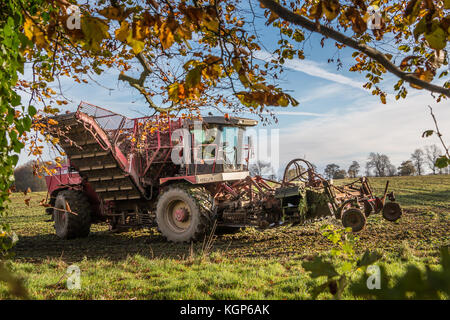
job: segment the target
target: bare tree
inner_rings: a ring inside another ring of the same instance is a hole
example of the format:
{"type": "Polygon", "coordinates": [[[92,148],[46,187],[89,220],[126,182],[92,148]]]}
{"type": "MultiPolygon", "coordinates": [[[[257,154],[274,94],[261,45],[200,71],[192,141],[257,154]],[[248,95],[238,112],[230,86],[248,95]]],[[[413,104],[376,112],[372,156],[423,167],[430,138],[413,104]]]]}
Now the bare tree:
{"type": "Polygon", "coordinates": [[[251,176],[261,176],[265,175],[270,177],[271,178],[275,177],[273,170],[273,169],[270,163],[259,160],[257,160],[257,161],[249,166],[249,171],[251,176]]]}
{"type": "Polygon", "coordinates": [[[382,177],[389,175],[391,170],[392,170],[392,165],[388,156],[384,154],[376,153],[370,153],[368,159],[368,160],[366,164],[366,170],[371,171],[369,170],[374,169],[375,176],[382,177]]]}
{"type": "Polygon", "coordinates": [[[347,173],[346,170],[342,169],[341,170],[337,170],[334,175],[333,178],[334,179],[343,179],[347,177],[347,173]]]}
{"type": "Polygon", "coordinates": [[[366,162],[365,169],[365,176],[370,177],[371,175],[371,168],[369,162],[366,162]]]}
{"type": "Polygon", "coordinates": [[[441,150],[439,149],[437,145],[433,145],[425,147],[426,155],[426,162],[429,168],[432,170],[433,174],[436,174],[436,170],[438,169],[436,166],[436,161],[442,154],[441,150]]]}
{"type": "Polygon", "coordinates": [[[358,175],[360,168],[360,166],[358,162],[357,161],[353,161],[351,165],[349,167],[347,173],[348,171],[348,176],[351,178],[356,178],[358,175]]]}
{"type": "Polygon", "coordinates": [[[418,175],[422,175],[423,173],[423,166],[425,161],[423,149],[417,148],[411,155],[411,159],[414,164],[418,175]]]}
{"type": "Polygon", "coordinates": [[[324,170],[324,173],[327,179],[331,179],[335,178],[336,173],[339,171],[340,171],[340,166],[334,163],[327,165],[324,170]]]}
{"type": "Polygon", "coordinates": [[[397,174],[397,170],[395,166],[391,164],[387,167],[387,175],[390,176],[395,176],[397,174]]]}
{"type": "Polygon", "coordinates": [[[410,160],[406,160],[408,161],[403,161],[398,169],[398,171],[399,175],[404,176],[414,175],[416,173],[416,169],[412,161],[410,160]]]}

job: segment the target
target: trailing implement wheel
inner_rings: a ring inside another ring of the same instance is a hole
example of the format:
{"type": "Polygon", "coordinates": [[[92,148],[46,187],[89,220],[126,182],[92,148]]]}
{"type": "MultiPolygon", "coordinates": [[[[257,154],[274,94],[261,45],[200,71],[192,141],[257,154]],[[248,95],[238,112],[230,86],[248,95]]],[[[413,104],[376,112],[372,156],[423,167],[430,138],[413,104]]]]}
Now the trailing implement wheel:
{"type": "Polygon", "coordinates": [[[366,221],[366,217],[361,210],[360,210],[356,208],[351,208],[347,210],[342,214],[342,223],[345,228],[349,227],[352,228],[352,232],[358,232],[364,228],[366,221]]]}
{"type": "Polygon", "coordinates": [[[82,191],[76,190],[65,190],[58,193],[55,202],[55,207],[53,210],[53,219],[55,223],[54,225],[57,236],[62,239],[70,239],[86,237],[89,235],[91,223],[91,208],[88,199],[82,191]]]}
{"type": "Polygon", "coordinates": [[[366,200],[365,200],[363,204],[364,204],[364,213],[366,217],[370,217],[369,216],[373,211],[374,213],[374,205],[370,202],[366,200]]]}
{"type": "Polygon", "coordinates": [[[385,219],[392,222],[398,220],[402,215],[402,210],[399,204],[395,202],[389,202],[384,205],[382,214],[385,219]]]}
{"type": "Polygon", "coordinates": [[[201,206],[200,201],[196,198],[194,193],[190,189],[179,186],[174,186],[161,194],[157,202],[156,219],[158,229],[167,240],[175,242],[186,242],[202,240],[211,227],[208,219],[201,206]]]}

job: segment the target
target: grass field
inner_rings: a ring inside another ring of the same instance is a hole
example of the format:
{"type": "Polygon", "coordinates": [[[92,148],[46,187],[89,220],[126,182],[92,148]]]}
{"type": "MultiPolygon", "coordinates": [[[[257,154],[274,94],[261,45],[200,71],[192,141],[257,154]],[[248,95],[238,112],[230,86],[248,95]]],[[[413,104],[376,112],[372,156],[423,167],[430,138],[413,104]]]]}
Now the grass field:
{"type": "MultiPolygon", "coordinates": [[[[17,275],[23,278],[32,298],[41,299],[270,299],[310,299],[310,288],[320,283],[322,279],[311,279],[302,266],[302,262],[311,260],[315,255],[327,253],[333,246],[318,230],[322,224],[341,224],[337,221],[330,219],[305,226],[287,227],[260,232],[253,229],[247,229],[237,234],[218,237],[209,251],[202,250],[202,243],[181,245],[168,243],[154,230],[138,230],[117,234],[109,233],[107,225],[96,225],[92,227],[90,236],[85,239],[62,241],[55,236],[52,223],[45,221],[50,218],[38,204],[45,197],[45,193],[33,193],[30,208],[24,202],[24,195],[13,194],[8,220],[20,239],[15,248],[16,255],[10,265],[17,275]],[[64,277],[67,267],[74,263],[81,269],[81,290],[67,290],[64,277]]],[[[423,268],[425,264],[436,267],[439,261],[439,247],[450,245],[450,176],[403,177],[390,178],[390,189],[395,191],[398,200],[404,209],[403,217],[395,223],[387,222],[379,215],[370,215],[365,229],[359,233],[357,252],[363,253],[365,249],[378,249],[383,255],[381,262],[392,276],[404,273],[408,264],[414,264],[423,268]]],[[[370,181],[379,195],[383,192],[386,179],[374,178],[370,181]]],[[[0,298],[9,298],[7,288],[0,284],[0,298]]],[[[318,298],[329,299],[331,294],[323,293],[318,298]]],[[[342,298],[355,298],[346,292],[342,298]]]]}

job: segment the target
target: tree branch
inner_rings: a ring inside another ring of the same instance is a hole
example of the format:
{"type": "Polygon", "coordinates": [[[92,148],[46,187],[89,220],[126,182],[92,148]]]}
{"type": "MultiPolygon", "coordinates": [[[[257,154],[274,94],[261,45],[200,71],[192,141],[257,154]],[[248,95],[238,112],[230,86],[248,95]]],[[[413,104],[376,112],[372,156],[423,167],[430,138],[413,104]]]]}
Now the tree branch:
{"type": "Polygon", "coordinates": [[[444,95],[450,98],[450,90],[441,86],[435,85],[419,79],[412,74],[402,71],[399,67],[392,63],[386,55],[374,48],[364,44],[359,43],[358,41],[324,25],[318,24],[285,8],[273,0],[257,0],[263,5],[275,13],[284,20],[300,26],[310,31],[319,33],[357,50],[365,54],[379,63],[384,66],[387,70],[406,82],[419,86],[429,91],[439,93],[444,95]]]}
{"type": "Polygon", "coordinates": [[[450,158],[449,148],[447,146],[444,141],[442,137],[442,135],[439,129],[437,121],[435,115],[434,115],[432,107],[429,104],[428,106],[435,125],[436,131],[436,133],[441,142],[443,147],[444,147],[445,153],[448,158],[450,158]]]}
{"type": "Polygon", "coordinates": [[[151,68],[147,61],[142,52],[135,56],[136,57],[144,69],[138,79],[133,78],[122,73],[120,74],[118,79],[121,81],[128,82],[130,86],[134,87],[138,90],[140,94],[142,94],[152,109],[158,112],[162,113],[166,113],[179,109],[175,107],[166,107],[168,108],[158,107],[153,101],[151,95],[144,87],[144,83],[146,79],[152,72],[151,68]]]}

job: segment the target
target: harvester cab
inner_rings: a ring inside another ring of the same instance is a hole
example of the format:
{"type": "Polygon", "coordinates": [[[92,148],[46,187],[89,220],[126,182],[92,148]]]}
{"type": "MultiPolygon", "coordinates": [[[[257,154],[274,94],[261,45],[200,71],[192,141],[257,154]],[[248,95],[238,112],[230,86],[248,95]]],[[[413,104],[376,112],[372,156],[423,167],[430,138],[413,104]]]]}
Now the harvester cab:
{"type": "Polygon", "coordinates": [[[49,196],[47,212],[52,215],[56,232],[60,238],[68,239],[88,236],[92,223],[108,222],[112,230],[121,230],[133,227],[157,227],[166,239],[176,242],[188,242],[202,239],[214,229],[221,232],[233,232],[248,226],[262,228],[273,227],[288,223],[296,224],[327,216],[335,216],[356,231],[360,229],[359,215],[360,205],[367,205],[371,211],[384,209],[391,220],[399,219],[402,210],[394,201],[385,205],[387,187],[383,199],[374,198],[367,182],[354,193],[355,184],[338,189],[318,175],[311,164],[304,160],[293,160],[286,169],[283,181],[279,182],[249,175],[248,164],[252,148],[250,139],[246,138],[245,129],[257,125],[256,120],[234,117],[204,117],[200,119],[176,118],[159,116],[131,119],[102,108],[82,102],[76,112],[58,115],[53,118],[57,125],[47,126],[48,133],[59,138],[59,145],[67,156],[67,164],[54,175],[46,178],[49,196]]]}

